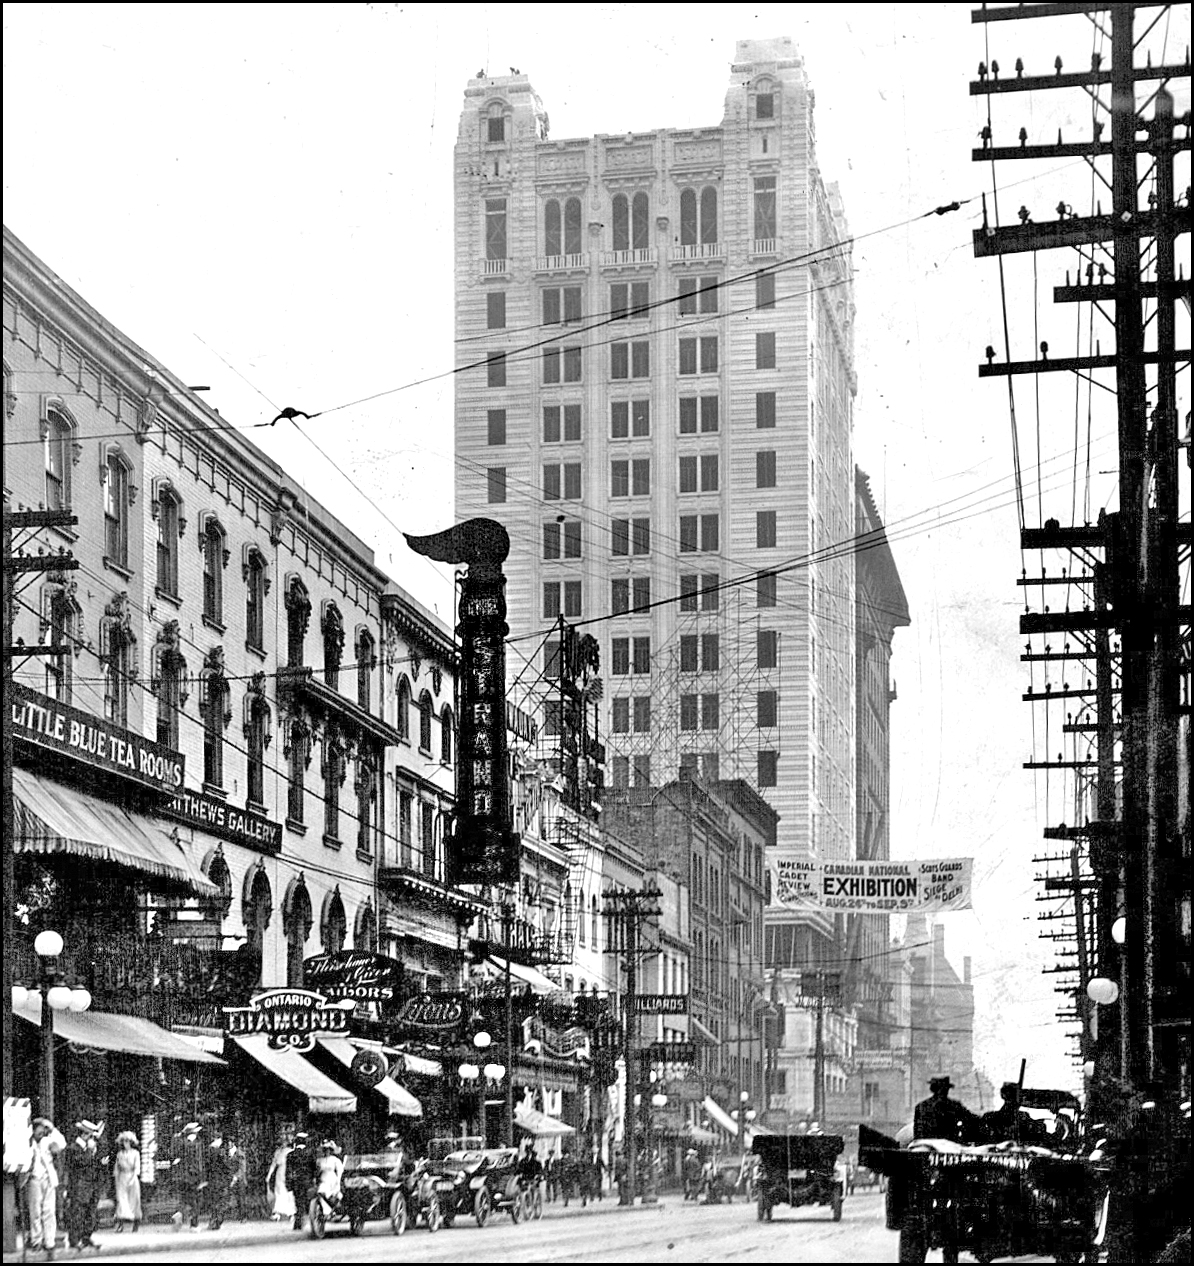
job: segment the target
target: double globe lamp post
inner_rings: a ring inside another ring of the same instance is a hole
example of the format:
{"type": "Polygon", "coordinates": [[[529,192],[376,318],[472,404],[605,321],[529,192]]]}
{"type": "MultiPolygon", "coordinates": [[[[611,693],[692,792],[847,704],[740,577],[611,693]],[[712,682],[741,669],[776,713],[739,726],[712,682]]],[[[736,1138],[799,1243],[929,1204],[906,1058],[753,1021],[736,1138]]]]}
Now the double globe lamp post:
{"type": "Polygon", "coordinates": [[[41,1053],[40,1070],[41,1075],[39,1114],[53,1121],[55,1117],[54,1075],[54,1014],[61,1011],[85,1012],[91,1005],[92,997],[86,987],[68,985],[59,967],[59,959],[64,947],[63,939],[56,931],[44,930],[34,939],[34,950],[40,960],[41,972],[39,985],[31,990],[20,984],[12,986],[12,1003],[14,1010],[21,1010],[33,998],[40,996],[41,1008],[40,1027],[41,1053]]]}
{"type": "MultiPolygon", "coordinates": [[[[480,1128],[483,1141],[482,1146],[487,1146],[486,1113],[486,1095],[488,1087],[494,1084],[501,1084],[506,1074],[506,1067],[500,1063],[488,1062],[483,1065],[469,1061],[459,1063],[458,1073],[462,1086],[470,1093],[474,1093],[474,1087],[483,1077],[486,1084],[478,1089],[480,1108],[479,1114],[480,1128]]],[[[491,1044],[492,1038],[488,1032],[480,1031],[473,1036],[473,1043],[480,1059],[491,1044]]]]}

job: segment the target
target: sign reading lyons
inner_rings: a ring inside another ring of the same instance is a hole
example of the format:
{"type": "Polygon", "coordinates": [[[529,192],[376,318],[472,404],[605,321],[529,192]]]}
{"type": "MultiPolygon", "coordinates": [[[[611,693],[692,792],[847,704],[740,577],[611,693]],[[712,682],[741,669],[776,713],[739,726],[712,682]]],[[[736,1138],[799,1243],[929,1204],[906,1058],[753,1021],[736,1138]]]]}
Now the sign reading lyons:
{"type": "Polygon", "coordinates": [[[290,1048],[302,1052],[313,1050],[316,1034],[342,1034],[348,1032],[351,1009],[347,1009],[339,1003],[331,1003],[321,994],[307,989],[289,988],[262,991],[252,996],[248,1007],[225,1007],[228,1036],[235,1037],[264,1033],[268,1035],[270,1047],[274,1049],[290,1048]]]}
{"type": "Polygon", "coordinates": [[[851,913],[872,912],[927,913],[971,908],[971,884],[972,858],[921,861],[838,861],[798,858],[781,858],[776,861],[775,901],[787,908],[851,913]]]}

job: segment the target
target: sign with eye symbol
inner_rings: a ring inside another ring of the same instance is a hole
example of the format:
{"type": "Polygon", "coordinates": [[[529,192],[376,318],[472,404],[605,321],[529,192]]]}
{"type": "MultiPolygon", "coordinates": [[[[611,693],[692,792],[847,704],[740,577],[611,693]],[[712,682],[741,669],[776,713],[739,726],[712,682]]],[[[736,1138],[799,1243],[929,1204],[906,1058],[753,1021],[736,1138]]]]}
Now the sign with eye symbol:
{"type": "Polygon", "coordinates": [[[389,1074],[389,1061],[381,1050],[361,1049],[354,1057],[350,1066],[352,1074],[365,1085],[371,1088],[376,1086],[389,1074]]]}

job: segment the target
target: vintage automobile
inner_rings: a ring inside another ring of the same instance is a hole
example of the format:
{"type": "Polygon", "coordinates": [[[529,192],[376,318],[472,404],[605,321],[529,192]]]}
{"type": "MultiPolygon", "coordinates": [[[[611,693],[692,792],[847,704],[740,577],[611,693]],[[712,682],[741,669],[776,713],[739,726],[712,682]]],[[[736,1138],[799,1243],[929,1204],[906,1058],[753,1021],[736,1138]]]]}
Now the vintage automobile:
{"type": "MultiPolygon", "coordinates": [[[[361,1235],[366,1221],[387,1217],[395,1234],[402,1235],[408,1227],[408,1212],[402,1172],[402,1153],[384,1152],[347,1156],[341,1182],[342,1189],[341,1210],[352,1234],[361,1235]]],[[[312,1232],[317,1238],[321,1237],[312,1218],[312,1232]]],[[[326,1216],[322,1222],[326,1230],[326,1216]]]]}
{"type": "MultiPolygon", "coordinates": [[[[1043,1255],[1064,1263],[1097,1260],[1106,1228],[1108,1201],[1108,1169],[1097,1153],[1087,1155],[1073,1129],[1048,1132],[1057,1139],[1054,1147],[1004,1141],[970,1147],[943,1140],[914,1140],[903,1149],[892,1139],[863,1125],[860,1129],[860,1161],[887,1178],[887,1227],[899,1231],[899,1261],[921,1263],[930,1249],[941,1248],[944,1262],[957,1262],[960,1251],[970,1252],[980,1263],[1014,1256],[1043,1255]]],[[[1038,1103],[1045,1098],[1044,1092],[1031,1092],[1038,1103]]]]}
{"type": "Polygon", "coordinates": [[[754,1174],[757,1161],[752,1154],[723,1157],[718,1163],[706,1188],[704,1199],[706,1203],[732,1202],[737,1196],[750,1203],[755,1197],[754,1184],[754,1174]]]}
{"type": "Polygon", "coordinates": [[[458,1218],[473,1217],[478,1227],[485,1227],[493,1208],[492,1197],[489,1187],[490,1158],[484,1148],[473,1148],[450,1152],[435,1165],[435,1183],[445,1227],[451,1227],[458,1218]]]}
{"type": "MultiPolygon", "coordinates": [[[[485,1149],[488,1165],[485,1176],[493,1210],[509,1212],[513,1222],[518,1223],[531,1216],[535,1216],[534,1195],[518,1172],[519,1153],[516,1148],[485,1149]]],[[[541,1193],[538,1216],[542,1216],[541,1193]]]]}
{"type": "Polygon", "coordinates": [[[834,1222],[841,1220],[846,1183],[844,1165],[838,1161],[844,1147],[844,1140],[838,1135],[768,1135],[754,1138],[752,1149],[758,1160],[755,1182],[757,1216],[759,1221],[771,1221],[773,1208],[779,1204],[787,1204],[794,1208],[812,1204],[830,1206],[834,1222]]]}

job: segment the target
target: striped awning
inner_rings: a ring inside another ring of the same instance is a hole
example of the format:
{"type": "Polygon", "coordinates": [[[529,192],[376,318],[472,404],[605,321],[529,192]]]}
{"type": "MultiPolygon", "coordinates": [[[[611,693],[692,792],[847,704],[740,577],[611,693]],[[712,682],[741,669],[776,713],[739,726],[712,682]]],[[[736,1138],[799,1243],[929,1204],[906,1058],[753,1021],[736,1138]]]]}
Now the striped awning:
{"type": "MultiPolygon", "coordinates": [[[[424,1114],[419,1100],[404,1087],[387,1075],[372,1088],[388,1102],[388,1115],[399,1115],[419,1118],[424,1114]]],[[[349,1038],[335,1035],[318,1035],[316,1039],[319,1045],[347,1068],[351,1068],[354,1059],[360,1051],[349,1038]]]]}
{"type": "Polygon", "coordinates": [[[184,887],[201,896],[219,896],[219,888],[204,876],[183,847],[168,833],[163,824],[151,818],[86,795],[66,785],[43,778],[24,769],[13,768],[14,815],[14,852],[68,853],[130,869],[184,887]]]}
{"type": "MultiPolygon", "coordinates": [[[[200,1048],[180,1035],[167,1030],[145,1018],[91,1010],[80,1012],[66,1010],[53,1013],[54,1034],[72,1045],[133,1055],[223,1066],[226,1061],[200,1048]]],[[[21,1008],[14,1008],[14,1014],[34,1025],[41,1025],[41,1003],[29,1000],[21,1008]]]]}
{"type": "Polygon", "coordinates": [[[738,1125],[710,1095],[703,1100],[702,1106],[704,1110],[716,1124],[733,1136],[738,1134],[738,1125]]]}
{"type": "Polygon", "coordinates": [[[232,1037],[232,1041],[248,1055],[286,1084],[307,1097],[309,1111],[318,1114],[354,1114],[357,1107],[357,1097],[350,1093],[291,1048],[276,1050],[269,1045],[269,1037],[263,1033],[232,1037]]]}

